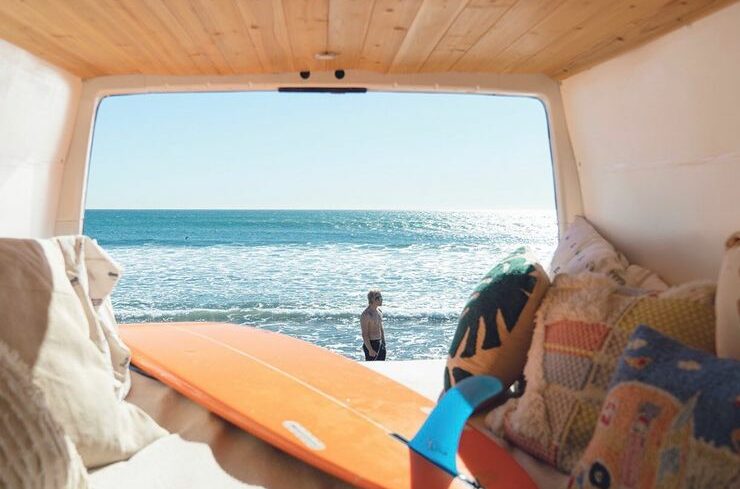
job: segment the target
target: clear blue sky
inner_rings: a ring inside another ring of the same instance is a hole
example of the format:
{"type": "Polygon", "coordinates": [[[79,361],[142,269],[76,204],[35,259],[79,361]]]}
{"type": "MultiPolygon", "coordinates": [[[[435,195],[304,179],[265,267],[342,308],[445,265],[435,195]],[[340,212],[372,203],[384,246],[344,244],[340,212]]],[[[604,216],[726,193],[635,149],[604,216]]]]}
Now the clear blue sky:
{"type": "Polygon", "coordinates": [[[528,98],[469,95],[377,93],[336,95],[265,92],[157,94],[109,97],[102,101],[95,126],[86,208],[373,209],[453,209],[554,208],[553,182],[545,113],[541,102],[528,98]]]}

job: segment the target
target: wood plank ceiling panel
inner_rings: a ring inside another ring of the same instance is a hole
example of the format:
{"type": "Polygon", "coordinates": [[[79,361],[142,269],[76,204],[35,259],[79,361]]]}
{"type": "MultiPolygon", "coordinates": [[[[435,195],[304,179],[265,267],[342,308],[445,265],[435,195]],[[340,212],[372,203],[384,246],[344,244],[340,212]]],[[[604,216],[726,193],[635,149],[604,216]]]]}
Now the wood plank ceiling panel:
{"type": "Polygon", "coordinates": [[[69,72],[81,77],[86,78],[95,76],[101,72],[101,68],[83,57],[67,52],[65,42],[46,31],[38,32],[30,27],[22,20],[17,20],[5,11],[0,11],[0,25],[3,29],[3,38],[10,42],[27,48],[43,59],[69,72]]]}
{"type": "Polygon", "coordinates": [[[610,41],[618,37],[611,26],[617,23],[621,26],[637,21],[640,17],[654,14],[660,6],[670,0],[645,0],[638,2],[631,0],[615,0],[607,5],[602,11],[588,19],[576,25],[573,32],[568,35],[555,40],[544,46],[541,50],[520,63],[513,71],[517,71],[531,67],[540,71],[552,71],[563,66],[563,59],[568,60],[579,53],[596,45],[606,40],[610,41]],[[557,63],[553,64],[554,59],[558,59],[557,63]]]}
{"type": "Polygon", "coordinates": [[[189,0],[209,36],[225,59],[231,74],[263,72],[268,71],[261,63],[251,39],[243,22],[234,0],[189,0]]]}
{"type": "Polygon", "coordinates": [[[542,73],[560,79],[598,63],[738,0],[1,0],[0,5],[0,37],[82,78],[122,74],[216,75],[289,72],[303,70],[363,69],[386,73],[445,72],[489,72],[542,73]],[[327,61],[315,58],[317,52],[336,51],[336,59],[327,61]]]}
{"type": "Polygon", "coordinates": [[[467,0],[426,0],[420,8],[393,60],[388,72],[399,73],[418,72],[444,35],[467,4],[467,0]]]}
{"type": "Polygon", "coordinates": [[[455,71],[473,72],[478,71],[496,71],[501,54],[518,39],[556,9],[565,0],[552,0],[544,2],[534,2],[530,0],[518,0],[492,27],[480,40],[465,53],[453,67],[455,71]]]}
{"type": "Polygon", "coordinates": [[[126,10],[125,3],[108,0],[75,0],[68,3],[58,1],[58,5],[68,5],[74,13],[80,18],[84,25],[96,32],[95,42],[100,44],[110,40],[120,49],[124,51],[135,66],[140,60],[144,61],[147,73],[166,74],[176,73],[184,68],[190,73],[193,69],[193,65],[189,62],[185,65],[177,61],[182,58],[181,51],[170,51],[162,40],[164,36],[157,31],[146,30],[147,15],[141,15],[141,3],[135,11],[140,15],[133,16],[126,10]]]}
{"type": "Polygon", "coordinates": [[[163,18],[174,19],[181,36],[181,43],[188,47],[189,56],[199,60],[199,66],[207,64],[213,67],[211,73],[218,75],[232,74],[232,71],[226,59],[204,27],[194,6],[187,0],[172,1],[168,0],[153,0],[154,8],[161,14],[163,18]],[[158,3],[163,5],[157,8],[158,3]]]}
{"type": "Polygon", "coordinates": [[[295,64],[282,1],[278,0],[269,2],[249,2],[237,0],[237,6],[244,22],[248,29],[249,36],[264,70],[275,73],[295,71],[295,64]]]}
{"type": "MultiPolygon", "coordinates": [[[[558,63],[549,63],[541,70],[555,79],[563,79],[631,48],[639,46],[652,39],[695,20],[733,2],[721,0],[662,0],[655,2],[644,1],[644,3],[654,3],[657,8],[638,17],[630,16],[630,20],[625,22],[622,15],[603,15],[603,18],[611,19],[611,24],[607,21],[601,31],[592,35],[588,45],[572,51],[562,51],[558,53],[559,59],[558,63]],[[615,23],[622,27],[617,29],[615,23]]],[[[628,3],[628,11],[644,8],[643,1],[628,3]]],[[[593,17],[592,24],[600,23],[593,17]]]]}
{"type": "MultiPolygon", "coordinates": [[[[74,9],[52,2],[48,4],[14,1],[11,8],[2,8],[5,15],[25,26],[32,40],[30,46],[21,46],[36,54],[54,44],[63,48],[59,55],[84,59],[87,65],[93,67],[96,75],[110,71],[111,74],[140,73],[145,67],[141,60],[136,60],[101,33],[87,25],[74,15],[74,9]],[[99,43],[95,44],[90,40],[100,38],[99,43]],[[47,42],[48,37],[54,39],[55,43],[47,42]],[[116,66],[111,66],[111,60],[116,60],[116,66]]],[[[77,74],[77,68],[72,68],[71,72],[77,74]]],[[[8,4],[0,3],[3,7],[8,4]]]]}
{"type": "Polygon", "coordinates": [[[174,72],[180,74],[206,74],[215,72],[215,66],[209,56],[204,53],[202,48],[188,31],[177,19],[162,0],[149,0],[141,2],[118,2],[105,0],[109,3],[118,3],[133,22],[139,22],[147,35],[153,39],[153,43],[160,55],[167,56],[174,64],[174,72]]]}
{"type": "Polygon", "coordinates": [[[572,32],[582,28],[582,23],[595,14],[604,9],[604,0],[567,0],[558,6],[544,18],[512,43],[497,56],[497,64],[504,73],[514,70],[525,61],[549,45],[572,32]]]}
{"type": "Polygon", "coordinates": [[[155,69],[156,63],[154,59],[143,52],[140,46],[130,37],[121,38],[115,31],[109,30],[109,19],[96,19],[92,22],[93,14],[87,10],[84,0],[75,0],[68,3],[62,2],[49,2],[42,13],[59,29],[65,29],[69,40],[73,41],[74,48],[88,59],[92,59],[104,69],[122,73],[132,72],[136,73],[145,72],[155,69]],[[118,66],[111,66],[112,59],[118,60],[118,66]]]}
{"type": "Polygon", "coordinates": [[[375,0],[374,6],[360,59],[360,67],[365,70],[386,72],[405,37],[421,5],[423,0],[375,0]]]}
{"type": "Polygon", "coordinates": [[[421,71],[430,72],[440,72],[448,71],[483,35],[487,33],[504,14],[515,4],[517,0],[471,0],[462,11],[422,66],[421,71]]]}
{"type": "Polygon", "coordinates": [[[283,6],[296,70],[320,71],[326,69],[326,62],[315,59],[315,54],[327,50],[329,4],[328,0],[307,0],[303,1],[289,0],[283,0],[283,6]]]}
{"type": "Polygon", "coordinates": [[[360,59],[374,5],[374,1],[364,0],[330,0],[329,7],[327,51],[337,53],[337,57],[333,60],[327,62],[327,68],[331,70],[338,69],[358,69],[360,65],[360,59]]]}
{"type": "MultiPolygon", "coordinates": [[[[197,42],[197,37],[191,34],[186,24],[181,21],[163,0],[147,0],[142,10],[147,18],[145,22],[148,29],[152,29],[161,36],[163,47],[178,58],[178,64],[185,74],[201,75],[211,73],[218,73],[218,69],[201,44],[197,42]],[[188,70],[188,66],[192,67],[192,73],[188,70]]],[[[137,10],[133,8],[131,3],[127,1],[126,6],[132,17],[136,17],[137,10]]]]}

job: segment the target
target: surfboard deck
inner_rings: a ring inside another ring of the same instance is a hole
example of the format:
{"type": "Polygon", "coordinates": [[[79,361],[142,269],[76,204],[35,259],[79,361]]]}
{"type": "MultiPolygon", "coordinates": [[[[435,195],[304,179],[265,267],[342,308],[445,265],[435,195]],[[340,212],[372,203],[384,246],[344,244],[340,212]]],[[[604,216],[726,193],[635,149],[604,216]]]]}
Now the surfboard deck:
{"type": "MultiPolygon", "coordinates": [[[[228,421],[296,457],[354,485],[366,488],[425,488],[471,487],[458,478],[454,478],[411,450],[392,434],[411,440],[434,407],[433,402],[408,388],[351,360],[306,342],[284,335],[244,326],[221,323],[122,324],[120,334],[131,350],[133,363],[142,370],[228,421]]],[[[519,488],[537,488],[529,476],[494,440],[472,428],[465,428],[461,441],[457,463],[459,471],[490,489],[519,488]]]]}

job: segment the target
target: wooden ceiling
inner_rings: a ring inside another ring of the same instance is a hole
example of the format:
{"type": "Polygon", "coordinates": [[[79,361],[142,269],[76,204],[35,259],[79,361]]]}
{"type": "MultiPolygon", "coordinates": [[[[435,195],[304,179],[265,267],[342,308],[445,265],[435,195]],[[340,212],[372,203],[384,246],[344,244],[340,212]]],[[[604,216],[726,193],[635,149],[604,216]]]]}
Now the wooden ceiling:
{"type": "Polygon", "coordinates": [[[0,5],[0,37],[82,78],[123,74],[214,75],[356,69],[386,73],[467,72],[543,73],[559,80],[700,17],[736,0],[133,0],[1,0],[0,5]],[[337,52],[335,60],[323,61],[315,58],[316,52],[337,52]]]}

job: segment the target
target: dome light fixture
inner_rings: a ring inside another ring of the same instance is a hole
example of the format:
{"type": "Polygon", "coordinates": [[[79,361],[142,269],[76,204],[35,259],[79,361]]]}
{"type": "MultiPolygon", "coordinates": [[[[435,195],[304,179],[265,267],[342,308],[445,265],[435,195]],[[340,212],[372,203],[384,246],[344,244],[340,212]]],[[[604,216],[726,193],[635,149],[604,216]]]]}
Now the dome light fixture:
{"type": "Polygon", "coordinates": [[[320,60],[324,61],[333,60],[337,57],[338,53],[330,51],[323,51],[315,54],[314,57],[316,60],[320,60]]]}

